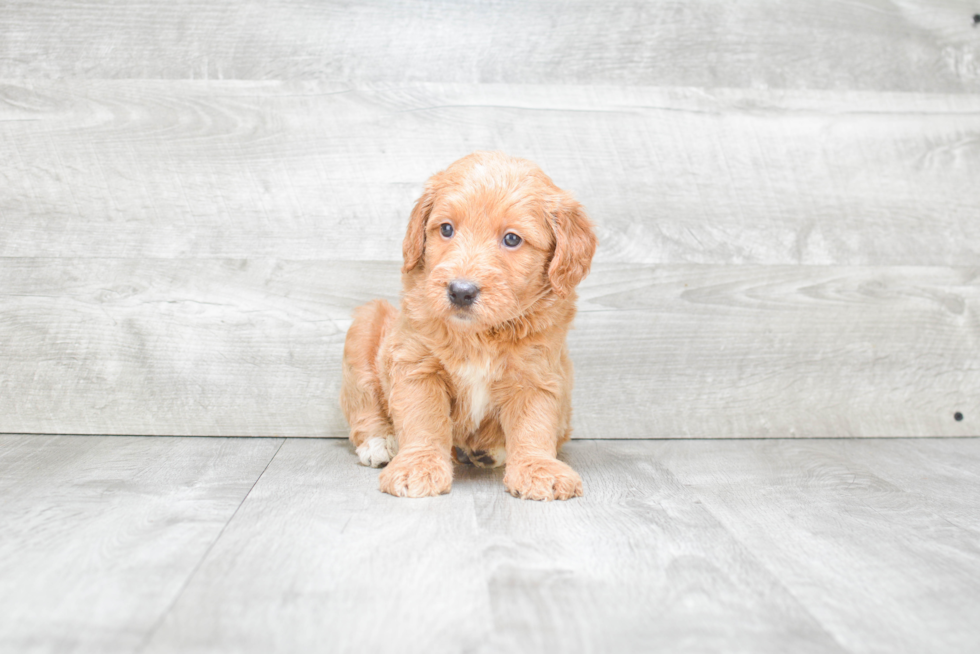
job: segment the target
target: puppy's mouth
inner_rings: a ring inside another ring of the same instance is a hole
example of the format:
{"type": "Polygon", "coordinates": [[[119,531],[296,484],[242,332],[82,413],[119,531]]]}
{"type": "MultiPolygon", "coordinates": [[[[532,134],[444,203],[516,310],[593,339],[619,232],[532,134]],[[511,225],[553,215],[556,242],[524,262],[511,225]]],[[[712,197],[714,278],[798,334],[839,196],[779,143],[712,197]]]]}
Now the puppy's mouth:
{"type": "Polygon", "coordinates": [[[461,309],[456,307],[451,307],[450,320],[463,324],[471,324],[476,321],[476,317],[470,308],[461,309]]]}

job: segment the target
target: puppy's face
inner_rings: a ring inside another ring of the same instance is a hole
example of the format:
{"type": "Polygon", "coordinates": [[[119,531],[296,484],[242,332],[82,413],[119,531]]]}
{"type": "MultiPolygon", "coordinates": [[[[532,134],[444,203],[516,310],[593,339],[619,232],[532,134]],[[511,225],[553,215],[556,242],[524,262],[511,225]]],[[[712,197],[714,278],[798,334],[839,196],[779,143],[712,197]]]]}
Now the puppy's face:
{"type": "Polygon", "coordinates": [[[475,188],[463,193],[446,193],[435,202],[425,229],[424,264],[427,270],[424,292],[432,313],[461,327],[490,327],[518,317],[549,290],[546,268],[553,246],[553,238],[547,224],[544,210],[533,194],[506,188],[475,188]]]}
{"type": "Polygon", "coordinates": [[[522,317],[538,302],[553,293],[566,297],[588,271],[596,242],[591,227],[579,204],[558,188],[533,163],[496,153],[476,153],[459,161],[430,180],[415,209],[405,241],[405,274],[419,277],[412,282],[415,290],[424,300],[422,308],[428,317],[442,320],[459,329],[479,331],[522,317]]]}

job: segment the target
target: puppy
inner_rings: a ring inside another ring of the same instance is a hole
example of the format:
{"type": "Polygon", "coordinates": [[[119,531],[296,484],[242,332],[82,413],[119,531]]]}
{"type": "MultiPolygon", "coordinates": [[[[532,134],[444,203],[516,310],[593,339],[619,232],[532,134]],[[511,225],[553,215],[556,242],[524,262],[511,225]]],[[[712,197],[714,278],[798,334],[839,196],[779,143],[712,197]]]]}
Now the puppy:
{"type": "Polygon", "coordinates": [[[447,493],[451,487],[454,460],[484,467],[505,466],[504,485],[513,496],[538,500],[567,499],[583,494],[580,476],[556,457],[560,446],[569,439],[573,372],[565,337],[575,314],[576,286],[588,273],[597,242],[593,228],[579,203],[559,188],[533,163],[499,153],[477,151],[430,178],[412,212],[403,245],[401,311],[381,299],[357,308],[345,342],[340,403],[351,430],[349,435],[362,464],[384,468],[379,477],[380,489],[395,496],[420,497],[447,493]]]}

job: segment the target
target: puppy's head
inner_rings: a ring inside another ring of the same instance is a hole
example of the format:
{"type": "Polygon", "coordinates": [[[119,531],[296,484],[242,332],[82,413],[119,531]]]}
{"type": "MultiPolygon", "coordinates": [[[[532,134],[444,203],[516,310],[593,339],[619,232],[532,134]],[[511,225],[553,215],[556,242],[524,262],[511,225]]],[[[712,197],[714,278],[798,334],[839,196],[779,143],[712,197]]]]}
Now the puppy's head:
{"type": "Polygon", "coordinates": [[[498,153],[478,152],[463,158],[429,180],[412,213],[403,246],[405,286],[421,303],[428,317],[441,319],[458,328],[475,330],[491,328],[523,316],[545,297],[569,298],[577,284],[587,275],[596,246],[594,231],[580,204],[559,188],[533,163],[498,153]]]}

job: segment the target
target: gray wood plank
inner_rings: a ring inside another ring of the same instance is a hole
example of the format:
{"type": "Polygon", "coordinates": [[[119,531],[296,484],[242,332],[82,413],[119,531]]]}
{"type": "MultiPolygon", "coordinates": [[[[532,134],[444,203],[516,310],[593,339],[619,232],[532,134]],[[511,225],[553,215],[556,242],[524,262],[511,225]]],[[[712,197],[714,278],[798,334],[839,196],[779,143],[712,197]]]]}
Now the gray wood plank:
{"type": "Polygon", "coordinates": [[[133,652],[166,612],[283,441],[268,439],[206,439],[20,436],[0,436],[0,593],[0,650],[14,652],[133,652]]]}
{"type": "MultiPolygon", "coordinates": [[[[647,266],[598,265],[581,288],[580,312],[569,340],[576,371],[574,423],[577,437],[596,438],[903,436],[976,436],[980,393],[980,280],[975,269],[909,267],[647,266]]],[[[0,432],[292,436],[347,436],[338,405],[342,345],[353,307],[375,296],[397,301],[399,264],[292,261],[77,259],[0,259],[0,336],[5,364],[0,371],[0,432]]]]}
{"type": "Polygon", "coordinates": [[[176,0],[168,3],[92,3],[73,0],[14,3],[4,11],[5,38],[0,44],[0,78],[94,78],[313,79],[371,81],[403,81],[666,85],[716,87],[808,88],[959,92],[980,90],[980,47],[971,28],[976,5],[965,0],[914,0],[849,3],[756,1],[744,3],[719,3],[706,0],[575,2],[506,0],[455,2],[390,0],[354,3],[275,1],[242,5],[231,1],[176,0]]]}
{"type": "Polygon", "coordinates": [[[642,267],[614,266],[598,268],[582,287],[581,312],[569,342],[576,364],[575,412],[579,435],[590,438],[683,437],[795,437],[977,435],[980,406],[980,279],[975,269],[710,266],[642,267]]]}
{"type": "Polygon", "coordinates": [[[377,470],[358,466],[348,443],[338,440],[288,439],[255,488],[221,539],[149,642],[146,651],[202,651],[307,651],[314,643],[319,651],[402,651],[407,646],[420,651],[460,651],[479,642],[488,605],[487,593],[472,546],[477,536],[471,497],[464,493],[416,502],[400,502],[377,491],[377,470]]]}
{"type": "MultiPolygon", "coordinates": [[[[354,268],[341,264],[267,261],[154,260],[112,259],[32,260],[0,260],[4,289],[0,319],[5,364],[0,371],[0,388],[4,388],[0,431],[36,433],[91,433],[236,436],[317,435],[347,435],[338,404],[341,352],[351,309],[358,304],[358,276],[371,266],[354,268]]],[[[390,266],[390,290],[397,291],[398,271],[390,266]]]]}
{"type": "Polygon", "coordinates": [[[288,440],[150,641],[146,651],[303,652],[314,646],[322,651],[425,652],[539,652],[640,651],[825,652],[844,651],[813,617],[664,469],[641,454],[651,449],[646,443],[571,443],[566,458],[581,472],[588,490],[585,499],[547,504],[517,501],[504,492],[500,471],[460,468],[451,495],[407,502],[377,492],[377,471],[357,466],[349,446],[341,441],[288,440]]]}
{"type": "Polygon", "coordinates": [[[7,155],[0,163],[4,191],[0,196],[0,256],[199,257],[358,260],[397,260],[408,214],[425,178],[474,149],[500,149],[535,160],[562,186],[578,194],[599,227],[599,262],[734,264],[881,265],[979,265],[980,261],[980,189],[975,182],[980,163],[980,95],[943,95],[822,91],[715,90],[564,86],[389,84],[359,86],[324,82],[32,81],[0,86],[0,135],[7,155]]]}
{"type": "Polygon", "coordinates": [[[879,459],[892,459],[889,468],[904,467],[904,479],[953,464],[962,450],[977,458],[980,440],[969,438],[943,454],[934,448],[927,454],[900,441],[876,440],[855,444],[846,440],[769,441],[657,443],[650,454],[702,501],[704,506],[767,568],[846,650],[853,652],[975,652],[980,646],[980,632],[976,627],[980,613],[980,546],[975,529],[965,529],[933,511],[959,492],[975,497],[979,483],[976,473],[965,472],[913,485],[915,494],[876,475],[879,459]]]}
{"type": "Polygon", "coordinates": [[[893,439],[892,445],[885,447],[876,440],[853,439],[845,443],[835,443],[835,454],[850,461],[858,461],[869,471],[882,480],[900,489],[922,507],[963,529],[972,531],[980,539],[980,451],[974,439],[893,439]],[[914,461],[916,465],[909,465],[909,461],[914,461]]]}

